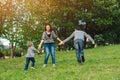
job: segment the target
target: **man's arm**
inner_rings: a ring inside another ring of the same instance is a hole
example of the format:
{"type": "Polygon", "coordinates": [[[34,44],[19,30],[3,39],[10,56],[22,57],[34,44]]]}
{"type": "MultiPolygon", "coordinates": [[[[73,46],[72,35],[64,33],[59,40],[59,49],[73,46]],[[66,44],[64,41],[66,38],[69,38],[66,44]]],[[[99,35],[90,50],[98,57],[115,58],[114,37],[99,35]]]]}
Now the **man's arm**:
{"type": "Polygon", "coordinates": [[[93,43],[91,44],[95,44],[95,42],[92,37],[85,32],[85,37],[86,37],[93,43]]]}
{"type": "Polygon", "coordinates": [[[65,43],[74,37],[74,31],[70,36],[63,41],[62,40],[63,45],[65,43]]]}

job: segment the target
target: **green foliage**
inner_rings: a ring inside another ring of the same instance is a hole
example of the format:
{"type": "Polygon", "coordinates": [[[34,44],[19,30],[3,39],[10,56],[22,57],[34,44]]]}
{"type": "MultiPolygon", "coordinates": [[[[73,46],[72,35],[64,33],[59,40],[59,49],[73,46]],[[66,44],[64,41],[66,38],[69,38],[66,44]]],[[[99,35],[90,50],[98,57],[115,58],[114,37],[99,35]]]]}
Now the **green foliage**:
{"type": "Polygon", "coordinates": [[[105,35],[103,37],[105,41],[106,42],[112,44],[114,44],[115,40],[116,40],[117,36],[115,33],[111,32],[107,33],[109,32],[106,33],[102,35],[105,35]]]}
{"type": "Polygon", "coordinates": [[[99,35],[95,35],[94,39],[97,44],[100,45],[104,45],[109,44],[107,45],[112,44],[114,44],[117,37],[117,35],[113,32],[106,32],[104,33],[99,35]]]}
{"type": "Polygon", "coordinates": [[[102,34],[98,35],[95,35],[94,39],[97,45],[100,45],[104,43],[104,39],[102,34]]]}
{"type": "Polygon", "coordinates": [[[10,56],[10,54],[9,50],[1,50],[0,48],[0,52],[4,54],[6,56],[10,56]]]}
{"type": "MultiPolygon", "coordinates": [[[[26,48],[26,42],[30,40],[34,42],[36,47],[39,42],[44,29],[44,25],[47,23],[50,23],[54,29],[55,31],[59,26],[61,30],[59,36],[63,39],[70,35],[76,26],[78,26],[78,21],[81,20],[86,22],[86,27],[83,29],[89,33],[94,36],[94,35],[105,34],[106,37],[105,31],[109,33],[111,28],[112,31],[113,33],[118,36],[115,38],[119,39],[120,38],[118,34],[119,34],[120,28],[120,18],[119,20],[120,14],[120,4],[119,0],[59,0],[24,0],[26,1],[18,0],[14,0],[13,4],[11,1],[7,0],[7,3],[1,5],[1,2],[0,5],[0,29],[0,33],[1,37],[3,37],[9,40],[10,40],[11,44],[16,44],[13,46],[18,47],[26,48]]],[[[111,40],[114,42],[115,42],[115,40],[111,40]]]]}

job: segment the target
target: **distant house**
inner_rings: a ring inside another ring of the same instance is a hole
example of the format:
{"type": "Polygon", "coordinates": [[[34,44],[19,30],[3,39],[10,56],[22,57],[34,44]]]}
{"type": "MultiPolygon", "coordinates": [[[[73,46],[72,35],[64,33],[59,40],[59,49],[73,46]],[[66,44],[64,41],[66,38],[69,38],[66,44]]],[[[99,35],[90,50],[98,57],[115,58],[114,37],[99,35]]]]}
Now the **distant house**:
{"type": "Polygon", "coordinates": [[[2,50],[6,49],[4,45],[2,44],[0,44],[0,49],[2,50]]]}
{"type": "Polygon", "coordinates": [[[0,38],[0,49],[3,50],[9,49],[9,46],[8,45],[4,45],[2,40],[4,39],[1,40],[0,38]]]}

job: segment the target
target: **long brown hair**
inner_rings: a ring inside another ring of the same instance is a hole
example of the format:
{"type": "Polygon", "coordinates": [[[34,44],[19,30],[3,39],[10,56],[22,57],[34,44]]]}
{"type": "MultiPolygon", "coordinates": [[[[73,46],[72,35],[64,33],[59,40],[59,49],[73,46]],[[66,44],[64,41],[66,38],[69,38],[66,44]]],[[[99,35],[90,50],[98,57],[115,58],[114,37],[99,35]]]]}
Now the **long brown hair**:
{"type": "Polygon", "coordinates": [[[46,32],[46,26],[50,26],[50,31],[52,31],[52,28],[50,24],[46,24],[45,27],[44,31],[45,30],[46,32]]]}

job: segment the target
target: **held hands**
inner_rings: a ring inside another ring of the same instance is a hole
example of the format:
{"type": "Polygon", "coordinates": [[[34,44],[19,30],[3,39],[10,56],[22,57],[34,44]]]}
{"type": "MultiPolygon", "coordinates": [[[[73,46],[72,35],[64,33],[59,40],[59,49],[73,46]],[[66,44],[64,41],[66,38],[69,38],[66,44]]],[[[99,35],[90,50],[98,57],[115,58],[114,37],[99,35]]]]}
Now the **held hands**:
{"type": "Polygon", "coordinates": [[[64,44],[62,40],[59,44],[59,45],[63,45],[64,44]]]}

